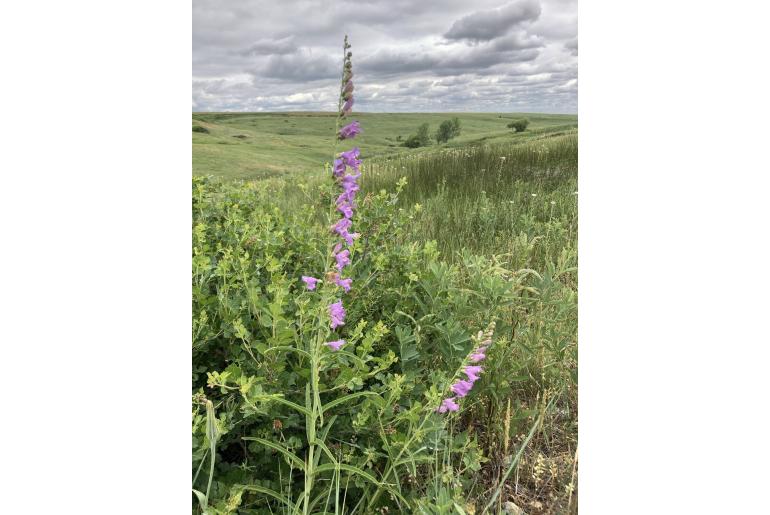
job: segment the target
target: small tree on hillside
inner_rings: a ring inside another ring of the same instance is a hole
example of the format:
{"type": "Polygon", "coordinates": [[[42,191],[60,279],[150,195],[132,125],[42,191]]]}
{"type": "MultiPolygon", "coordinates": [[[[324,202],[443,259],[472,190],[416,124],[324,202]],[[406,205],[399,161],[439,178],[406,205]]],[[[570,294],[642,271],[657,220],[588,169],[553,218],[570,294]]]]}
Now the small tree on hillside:
{"type": "Polygon", "coordinates": [[[455,137],[460,134],[460,119],[456,117],[450,120],[446,120],[440,124],[439,128],[435,136],[438,143],[444,143],[455,137]]]}
{"type": "Polygon", "coordinates": [[[514,120],[507,125],[507,127],[512,129],[516,132],[523,132],[527,127],[529,123],[529,119],[518,119],[514,120]]]}
{"type": "Polygon", "coordinates": [[[421,145],[422,146],[426,146],[430,145],[429,125],[426,122],[418,127],[417,133],[416,135],[421,145]]]}
{"type": "Polygon", "coordinates": [[[414,148],[431,145],[430,144],[429,125],[426,123],[419,126],[416,134],[412,135],[405,141],[403,145],[410,148],[414,148]]]}

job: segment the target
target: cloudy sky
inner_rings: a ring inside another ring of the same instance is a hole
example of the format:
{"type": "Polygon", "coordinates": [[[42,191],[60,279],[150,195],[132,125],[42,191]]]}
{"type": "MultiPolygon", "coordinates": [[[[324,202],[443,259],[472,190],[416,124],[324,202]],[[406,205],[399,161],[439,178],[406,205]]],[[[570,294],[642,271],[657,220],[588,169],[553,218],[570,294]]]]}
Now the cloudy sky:
{"type": "Polygon", "coordinates": [[[406,0],[193,0],[192,111],[240,111],[335,110],[342,59],[342,39],[348,33],[352,46],[356,91],[356,110],[377,112],[458,111],[577,113],[577,2],[573,0],[406,0]]]}

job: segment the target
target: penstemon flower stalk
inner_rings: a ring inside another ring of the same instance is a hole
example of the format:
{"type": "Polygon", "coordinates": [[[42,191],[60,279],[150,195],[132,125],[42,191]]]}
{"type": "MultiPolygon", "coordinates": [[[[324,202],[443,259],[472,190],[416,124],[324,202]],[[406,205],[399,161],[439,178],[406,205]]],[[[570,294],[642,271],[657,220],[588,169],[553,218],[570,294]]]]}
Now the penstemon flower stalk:
{"type": "Polygon", "coordinates": [[[358,236],[352,229],[356,195],[360,188],[357,181],[361,174],[360,152],[357,147],[337,154],[337,145],[342,141],[354,138],[362,132],[359,122],[355,121],[340,127],[341,123],[350,115],[353,104],[353,89],[350,45],[345,35],[343,54],[343,67],[337,113],[332,167],[330,176],[339,192],[337,198],[331,203],[328,215],[329,233],[328,245],[324,265],[323,279],[305,275],[301,278],[307,290],[316,292],[320,297],[315,319],[314,334],[304,351],[309,355],[311,372],[310,381],[306,388],[306,399],[305,408],[308,449],[305,461],[305,489],[301,500],[304,514],[309,514],[311,507],[311,494],[315,484],[316,474],[322,451],[331,459],[339,471],[340,466],[329,452],[323,440],[317,438],[317,434],[326,434],[318,429],[324,426],[323,408],[319,388],[321,363],[331,353],[340,352],[347,342],[341,338],[333,339],[335,331],[345,325],[346,313],[339,289],[348,293],[352,287],[353,278],[345,278],[341,276],[345,268],[351,264],[351,247],[358,236]]]}
{"type": "MultiPolygon", "coordinates": [[[[478,374],[484,370],[481,366],[471,364],[482,360],[486,357],[484,354],[491,344],[496,324],[493,320],[484,331],[479,331],[477,335],[472,337],[475,345],[453,376],[441,395],[442,399],[438,406],[432,405],[428,406],[417,429],[413,431],[395,458],[391,460],[380,480],[382,484],[386,483],[391,474],[395,471],[395,466],[417,437],[421,435],[423,428],[432,415],[460,411],[460,406],[457,402],[460,398],[465,397],[478,378],[478,374]],[[455,393],[455,396],[448,396],[449,392],[455,393]]],[[[379,487],[370,498],[368,509],[372,509],[383,489],[379,487]]]]}

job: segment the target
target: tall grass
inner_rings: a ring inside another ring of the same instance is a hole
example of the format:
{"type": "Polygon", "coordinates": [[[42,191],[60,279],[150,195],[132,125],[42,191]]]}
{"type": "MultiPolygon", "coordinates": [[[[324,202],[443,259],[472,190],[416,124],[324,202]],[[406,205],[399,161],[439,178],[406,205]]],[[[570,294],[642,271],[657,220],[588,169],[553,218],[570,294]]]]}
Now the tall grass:
{"type": "Polygon", "coordinates": [[[535,137],[524,142],[448,149],[416,156],[399,157],[371,164],[362,186],[371,192],[389,188],[399,177],[407,177],[408,185],[401,196],[405,206],[418,205],[414,216],[411,235],[418,240],[436,240],[446,259],[454,260],[462,248],[481,254],[503,254],[507,265],[540,269],[566,247],[574,249],[577,233],[577,130],[568,130],[535,137]]]}

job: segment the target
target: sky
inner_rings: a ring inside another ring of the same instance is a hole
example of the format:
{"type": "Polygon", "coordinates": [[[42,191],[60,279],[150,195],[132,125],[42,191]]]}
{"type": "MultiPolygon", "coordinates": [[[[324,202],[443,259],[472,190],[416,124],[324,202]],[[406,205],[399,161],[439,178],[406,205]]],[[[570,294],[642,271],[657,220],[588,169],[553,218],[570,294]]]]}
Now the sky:
{"type": "Polygon", "coordinates": [[[474,0],[270,0],[193,0],[192,83],[192,111],[333,111],[337,106],[345,33],[352,45],[356,110],[372,112],[516,112],[577,113],[577,2],[573,0],[474,0]]]}

